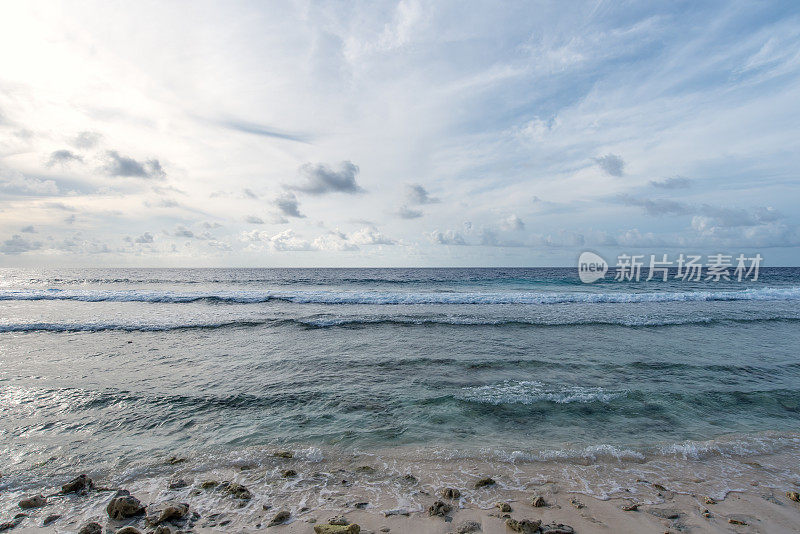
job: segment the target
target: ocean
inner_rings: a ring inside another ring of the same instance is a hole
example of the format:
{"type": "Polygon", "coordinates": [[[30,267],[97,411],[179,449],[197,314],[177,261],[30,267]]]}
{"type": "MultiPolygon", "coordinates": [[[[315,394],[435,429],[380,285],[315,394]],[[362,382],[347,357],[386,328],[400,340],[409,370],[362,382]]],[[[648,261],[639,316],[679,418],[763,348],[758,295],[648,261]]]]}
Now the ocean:
{"type": "MultiPolygon", "coordinates": [[[[699,462],[695,469],[721,468],[708,478],[708,494],[725,492],[744,482],[750,457],[773,458],[772,481],[797,480],[796,456],[800,448],[800,268],[763,268],[756,282],[614,281],[610,277],[593,284],[581,284],[574,268],[451,269],[5,269],[0,272],[0,480],[0,504],[43,482],[54,484],[79,471],[141,485],[168,476],[164,459],[185,457],[187,473],[269,462],[275,449],[292,449],[299,462],[381,457],[399,473],[431,460],[444,470],[460,458],[475,458],[519,475],[522,464],[536,471],[575,469],[576,488],[602,498],[630,488],[634,476],[665,474],[667,459],[699,462]]],[[[413,502],[394,488],[399,503],[413,502]]]]}

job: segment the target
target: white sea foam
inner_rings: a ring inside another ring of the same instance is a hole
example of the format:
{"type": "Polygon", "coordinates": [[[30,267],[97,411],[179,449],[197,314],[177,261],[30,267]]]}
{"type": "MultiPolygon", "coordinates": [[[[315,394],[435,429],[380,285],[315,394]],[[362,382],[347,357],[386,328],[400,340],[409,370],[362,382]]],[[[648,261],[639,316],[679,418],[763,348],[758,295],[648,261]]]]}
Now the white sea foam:
{"type": "Polygon", "coordinates": [[[606,403],[614,399],[625,395],[626,391],[607,391],[600,387],[571,386],[567,385],[546,385],[537,381],[505,381],[501,383],[479,386],[464,387],[454,396],[458,399],[466,401],[498,405],[505,404],[533,404],[539,402],[551,402],[560,404],[601,402],[606,403]]]}
{"type": "Polygon", "coordinates": [[[137,290],[0,290],[0,300],[66,300],[92,302],[127,302],[188,303],[203,300],[248,304],[279,300],[302,304],[370,304],[374,305],[429,304],[519,304],[536,305],[570,303],[634,303],[655,302],[769,300],[800,300],[800,287],[794,286],[781,288],[767,287],[763,288],[725,291],[637,292],[622,292],[592,293],[584,291],[543,293],[539,292],[457,292],[451,293],[429,292],[345,291],[316,291],[308,290],[286,291],[225,291],[191,292],[137,290]]]}

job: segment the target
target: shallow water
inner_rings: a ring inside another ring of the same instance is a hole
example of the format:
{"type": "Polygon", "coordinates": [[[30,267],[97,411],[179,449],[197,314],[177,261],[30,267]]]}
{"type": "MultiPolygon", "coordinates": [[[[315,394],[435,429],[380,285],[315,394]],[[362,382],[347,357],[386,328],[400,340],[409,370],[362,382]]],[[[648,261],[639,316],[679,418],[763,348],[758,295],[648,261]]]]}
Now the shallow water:
{"type": "Polygon", "coordinates": [[[227,459],[268,447],[320,448],[326,457],[355,450],[431,451],[509,461],[538,461],[579,457],[582,463],[690,455],[697,447],[756,454],[795,454],[800,408],[800,367],[795,350],[800,341],[800,269],[763,269],[758,282],[660,282],[580,284],[574,269],[461,269],[1,270],[0,275],[0,462],[6,487],[62,478],[79,470],[135,472],[174,454],[227,459]]]}

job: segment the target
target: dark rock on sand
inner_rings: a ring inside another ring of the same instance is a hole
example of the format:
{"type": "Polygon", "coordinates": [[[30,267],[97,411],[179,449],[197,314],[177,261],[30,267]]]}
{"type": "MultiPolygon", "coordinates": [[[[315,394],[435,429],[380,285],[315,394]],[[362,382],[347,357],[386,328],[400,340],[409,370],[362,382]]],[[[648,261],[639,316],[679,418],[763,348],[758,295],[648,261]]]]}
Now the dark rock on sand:
{"type": "Polygon", "coordinates": [[[189,511],[189,505],[184,503],[180,503],[172,501],[168,501],[159,504],[150,506],[148,512],[147,523],[153,525],[157,525],[164,522],[177,520],[181,519],[187,515],[189,511]]]}
{"type": "Polygon", "coordinates": [[[435,501],[428,509],[429,516],[444,516],[451,511],[452,507],[448,504],[442,501],[435,501]]]}
{"type": "Polygon", "coordinates": [[[268,526],[273,526],[282,524],[289,520],[291,516],[291,512],[283,510],[279,512],[273,517],[268,526]]]}
{"type": "Polygon", "coordinates": [[[495,505],[496,509],[497,507],[501,513],[510,513],[512,512],[512,508],[509,503],[503,502],[499,502],[495,503],[495,505]]]}
{"type": "Polygon", "coordinates": [[[59,519],[61,518],[61,514],[51,514],[46,517],[43,521],[42,526],[47,526],[59,519]]]}
{"type": "Polygon", "coordinates": [[[647,512],[657,517],[665,519],[678,519],[682,514],[680,510],[673,509],[655,508],[649,508],[647,512]]]}
{"type": "Polygon", "coordinates": [[[138,499],[134,497],[126,490],[119,490],[107,505],[106,510],[109,516],[113,519],[123,519],[144,513],[145,507],[138,499]]]}
{"type": "Polygon", "coordinates": [[[331,525],[345,526],[350,524],[350,522],[343,516],[335,516],[328,521],[328,524],[331,525]]]}
{"type": "Polygon", "coordinates": [[[404,509],[393,509],[391,510],[385,510],[383,513],[385,517],[396,516],[409,516],[410,514],[408,510],[404,509]]]}
{"type": "Polygon", "coordinates": [[[415,483],[419,480],[412,474],[408,473],[408,474],[403,475],[402,479],[407,482],[411,483],[415,483]]]}
{"type": "Polygon", "coordinates": [[[481,531],[481,524],[475,521],[468,520],[470,521],[465,521],[458,525],[455,531],[458,534],[467,534],[481,531]]]}
{"type": "Polygon", "coordinates": [[[94,486],[93,482],[86,474],[82,474],[62,486],[62,493],[66,494],[71,493],[76,493],[91,490],[94,486]]]}
{"type": "Polygon", "coordinates": [[[621,506],[622,511],[637,511],[640,505],[640,503],[626,503],[621,506]]]}
{"type": "Polygon", "coordinates": [[[521,520],[511,519],[506,519],[506,526],[513,531],[525,534],[534,534],[539,531],[541,524],[541,520],[533,520],[525,519],[521,520]]]}
{"type": "Polygon", "coordinates": [[[450,499],[452,500],[460,498],[461,494],[460,490],[453,488],[444,488],[440,493],[441,497],[446,499],[450,499]]]}
{"type": "Polygon", "coordinates": [[[360,527],[356,524],[343,525],[323,524],[313,526],[315,534],[360,534],[360,527]]]}
{"type": "Polygon", "coordinates": [[[377,471],[374,467],[367,465],[363,465],[356,468],[357,473],[358,472],[365,473],[373,473],[377,471]]]}
{"type": "Polygon", "coordinates": [[[117,530],[115,534],[142,534],[140,530],[132,526],[126,526],[117,530]]]}
{"type": "Polygon", "coordinates": [[[540,495],[537,495],[532,498],[531,503],[532,507],[544,507],[546,506],[546,502],[544,498],[540,495]]]}
{"type": "Polygon", "coordinates": [[[0,523],[0,532],[1,532],[15,528],[18,524],[19,525],[28,515],[20,513],[15,516],[13,520],[0,523]]]}
{"type": "Polygon", "coordinates": [[[189,486],[188,482],[183,479],[177,479],[170,482],[168,488],[171,490],[179,489],[189,486]]]}
{"type": "Polygon", "coordinates": [[[704,503],[708,505],[712,505],[717,504],[717,501],[712,498],[707,496],[707,497],[704,498],[704,503]]]}
{"type": "Polygon", "coordinates": [[[545,525],[540,527],[541,534],[574,534],[574,529],[570,526],[562,524],[557,524],[556,523],[545,525]]]}
{"type": "Polygon", "coordinates": [[[225,493],[239,499],[248,500],[252,498],[251,492],[244,486],[240,484],[236,483],[224,483],[221,485],[224,489],[225,493]]]}
{"type": "Polygon", "coordinates": [[[288,469],[283,471],[281,476],[284,478],[292,478],[297,476],[297,472],[292,469],[288,469]]]}
{"type": "Polygon", "coordinates": [[[187,459],[183,457],[172,456],[167,460],[167,464],[171,465],[175,465],[183,463],[187,461],[187,459]]]}
{"type": "Polygon", "coordinates": [[[494,485],[497,482],[490,477],[485,477],[480,479],[475,483],[474,487],[477,489],[488,486],[494,485]]]}
{"type": "Polygon", "coordinates": [[[799,493],[795,491],[791,491],[786,494],[789,499],[795,502],[800,502],[800,493],[799,493]]]}
{"type": "Polygon", "coordinates": [[[78,532],[78,534],[102,534],[102,526],[95,522],[90,522],[82,527],[78,532]]]}
{"type": "Polygon", "coordinates": [[[273,456],[286,459],[290,459],[293,458],[293,452],[291,451],[276,451],[273,455],[273,456]]]}
{"type": "Polygon", "coordinates": [[[221,484],[217,481],[213,480],[205,480],[200,483],[200,488],[203,489],[211,489],[216,487],[220,485],[221,484]]]}
{"type": "Polygon", "coordinates": [[[576,499],[571,499],[571,504],[577,509],[581,509],[585,507],[585,505],[580,501],[576,499]]]}
{"type": "Polygon", "coordinates": [[[747,524],[744,520],[735,518],[729,518],[727,523],[734,525],[746,526],[747,524]]]}
{"type": "Polygon", "coordinates": [[[39,508],[45,506],[47,503],[47,499],[43,495],[39,494],[40,495],[34,495],[21,499],[18,504],[20,508],[25,509],[39,508]]]}

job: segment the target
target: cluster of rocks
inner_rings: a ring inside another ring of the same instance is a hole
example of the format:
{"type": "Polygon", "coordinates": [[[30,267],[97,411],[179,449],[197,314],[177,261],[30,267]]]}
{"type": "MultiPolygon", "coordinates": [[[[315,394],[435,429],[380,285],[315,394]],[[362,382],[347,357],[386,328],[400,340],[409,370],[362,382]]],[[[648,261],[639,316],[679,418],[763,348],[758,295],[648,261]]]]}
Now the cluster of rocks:
{"type": "MultiPolygon", "coordinates": [[[[124,521],[143,516],[146,528],[152,528],[148,534],[172,534],[174,528],[191,527],[200,516],[196,513],[190,514],[189,504],[172,501],[167,501],[148,505],[144,504],[127,490],[95,487],[94,483],[87,475],[82,474],[63,485],[60,492],[47,496],[41,494],[28,496],[19,501],[19,507],[24,510],[31,510],[47,506],[53,497],[72,495],[87,495],[92,491],[115,491],[106,508],[106,513],[111,521],[124,521]]],[[[80,527],[77,534],[101,534],[104,530],[99,522],[90,522],[80,527]]],[[[0,532],[12,529],[19,525],[28,515],[20,512],[12,520],[0,524],[0,532]]],[[[114,530],[115,534],[141,534],[142,530],[132,525],[127,525],[114,530]]],[[[43,521],[42,526],[47,526],[60,519],[60,515],[50,514],[43,521]]]]}

